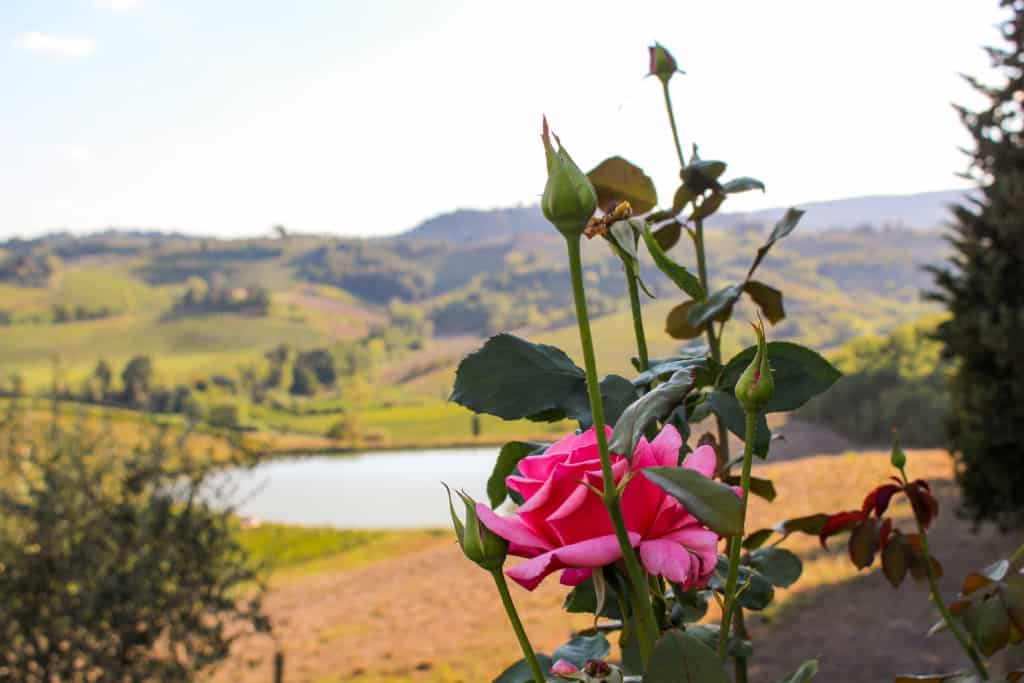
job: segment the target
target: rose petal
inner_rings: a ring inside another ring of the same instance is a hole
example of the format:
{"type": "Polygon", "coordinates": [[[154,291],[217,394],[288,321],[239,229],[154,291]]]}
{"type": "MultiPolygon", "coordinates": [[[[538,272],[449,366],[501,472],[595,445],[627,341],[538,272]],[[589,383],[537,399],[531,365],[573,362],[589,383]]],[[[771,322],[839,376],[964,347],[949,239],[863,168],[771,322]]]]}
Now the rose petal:
{"type": "Polygon", "coordinates": [[[651,447],[655,455],[658,465],[672,467],[678,466],[682,439],[677,429],[672,425],[665,425],[659,434],[651,443],[651,447]]]}
{"type": "Polygon", "coordinates": [[[717,457],[713,448],[706,444],[699,447],[687,456],[683,463],[683,467],[699,472],[707,477],[711,477],[714,473],[717,466],[717,457]]]}
{"type": "Polygon", "coordinates": [[[648,572],[653,575],[662,576],[671,581],[686,583],[690,575],[692,559],[690,555],[682,545],[670,540],[656,539],[642,542],[640,546],[640,558],[648,572]]]}
{"type": "MultiPolygon", "coordinates": [[[[572,568],[600,568],[621,558],[621,552],[615,535],[605,535],[552,550],[518,564],[505,572],[508,576],[528,590],[533,590],[549,574],[559,569],[572,568]]],[[[638,534],[630,533],[631,543],[635,546],[641,538],[638,534]]]]}
{"type": "Polygon", "coordinates": [[[589,569],[579,569],[572,568],[563,570],[560,579],[560,584],[568,586],[576,586],[589,579],[592,575],[593,570],[589,569]]]}
{"type": "Polygon", "coordinates": [[[522,546],[546,550],[551,548],[551,544],[539,536],[518,518],[509,518],[498,515],[484,504],[477,502],[476,509],[479,520],[491,531],[512,543],[522,546]]]}

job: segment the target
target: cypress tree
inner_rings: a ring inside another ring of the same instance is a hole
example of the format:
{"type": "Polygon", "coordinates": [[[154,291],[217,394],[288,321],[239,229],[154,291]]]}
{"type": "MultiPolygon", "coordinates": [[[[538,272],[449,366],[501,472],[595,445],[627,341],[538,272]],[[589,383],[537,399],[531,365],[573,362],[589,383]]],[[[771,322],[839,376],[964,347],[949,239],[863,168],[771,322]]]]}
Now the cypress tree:
{"type": "Polygon", "coordinates": [[[1012,13],[1000,29],[1006,45],[986,48],[998,77],[994,85],[966,76],[972,87],[985,98],[985,106],[976,111],[963,107],[955,107],[974,141],[968,171],[962,175],[976,182],[978,190],[953,209],[954,221],[949,239],[954,251],[947,266],[931,269],[937,287],[928,296],[945,304],[951,315],[936,331],[946,357],[954,361],[947,434],[962,492],[962,512],[976,522],[993,521],[1005,530],[1024,522],[1024,0],[1002,0],[1001,5],[1012,13]]]}

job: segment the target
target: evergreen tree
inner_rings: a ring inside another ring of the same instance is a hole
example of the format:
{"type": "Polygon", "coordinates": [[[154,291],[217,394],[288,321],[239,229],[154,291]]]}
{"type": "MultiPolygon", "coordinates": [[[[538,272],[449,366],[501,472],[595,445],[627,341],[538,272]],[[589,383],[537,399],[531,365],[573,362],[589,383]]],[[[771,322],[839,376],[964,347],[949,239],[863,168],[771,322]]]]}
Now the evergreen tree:
{"type": "Polygon", "coordinates": [[[993,521],[1006,530],[1024,521],[1024,131],[1024,0],[1001,0],[1012,16],[1000,27],[1007,46],[986,48],[999,75],[996,85],[988,85],[975,78],[966,79],[988,102],[979,111],[956,107],[974,142],[969,169],[964,175],[978,183],[978,192],[954,209],[955,221],[949,238],[954,250],[949,267],[932,269],[937,287],[929,296],[947,305],[952,318],[940,325],[937,335],[943,346],[944,355],[955,362],[952,383],[952,411],[947,424],[950,449],[957,461],[957,476],[963,492],[963,512],[977,522],[993,521]]]}

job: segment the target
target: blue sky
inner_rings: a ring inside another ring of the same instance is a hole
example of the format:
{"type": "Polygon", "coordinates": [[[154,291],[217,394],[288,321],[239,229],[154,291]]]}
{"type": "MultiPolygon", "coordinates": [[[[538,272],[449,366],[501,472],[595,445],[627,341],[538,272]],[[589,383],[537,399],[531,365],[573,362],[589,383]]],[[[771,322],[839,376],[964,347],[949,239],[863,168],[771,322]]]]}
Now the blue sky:
{"type": "Polygon", "coordinates": [[[646,168],[667,200],[674,188],[675,161],[657,82],[645,78],[648,44],[657,39],[673,50],[687,74],[672,80],[673,94],[685,145],[696,138],[705,157],[726,159],[732,173],[764,179],[768,194],[729,199],[734,211],[872,193],[901,193],[957,187],[964,161],[956,146],[969,143],[948,103],[973,101],[956,72],[985,74],[988,64],[980,45],[996,41],[997,2],[982,0],[839,3],[789,0],[778,2],[418,2],[323,0],[7,0],[0,4],[0,238],[66,228],[78,232],[116,226],[149,227],[234,236],[264,234],[277,222],[297,230],[373,236],[399,231],[443,210],[534,202],[544,183],[544,163],[538,136],[542,112],[582,167],[619,153],[646,168]]]}

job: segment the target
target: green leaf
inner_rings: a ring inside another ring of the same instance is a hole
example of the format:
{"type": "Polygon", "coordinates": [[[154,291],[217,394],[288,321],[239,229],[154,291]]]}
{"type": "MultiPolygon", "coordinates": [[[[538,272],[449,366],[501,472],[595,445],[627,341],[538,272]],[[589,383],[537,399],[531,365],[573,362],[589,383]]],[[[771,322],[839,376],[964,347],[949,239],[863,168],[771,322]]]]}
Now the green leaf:
{"type": "Polygon", "coordinates": [[[664,225],[653,231],[653,237],[664,252],[666,252],[676,245],[681,235],[682,227],[678,221],[672,221],[664,225]]]}
{"type": "Polygon", "coordinates": [[[613,223],[609,228],[608,235],[620,252],[624,260],[628,260],[631,269],[636,269],[638,260],[637,244],[638,236],[638,229],[635,223],[643,223],[639,221],[629,220],[621,220],[613,223]]]}
{"type": "MultiPolygon", "coordinates": [[[[820,355],[805,347],[788,342],[775,341],[767,344],[769,362],[772,369],[775,387],[774,395],[767,405],[766,412],[782,412],[795,410],[812,398],[828,389],[842,374],[820,355]]],[[[756,346],[751,346],[735,356],[727,363],[720,376],[719,387],[729,389],[733,387],[756,353],[756,346]]]]}
{"type": "Polygon", "coordinates": [[[668,335],[676,339],[683,340],[694,339],[700,337],[703,332],[701,329],[690,324],[689,319],[689,311],[698,303],[693,300],[688,300],[674,307],[669,313],[666,319],[666,331],[668,335]]]}
{"type": "MultiPolygon", "coordinates": [[[[743,292],[743,284],[736,284],[724,288],[714,293],[705,300],[699,302],[690,309],[687,315],[688,322],[695,328],[701,328],[712,320],[720,320],[727,319],[731,313],[732,308],[743,292]]],[[[699,300],[700,297],[693,297],[699,300]]]]}
{"type": "Polygon", "coordinates": [[[749,534],[743,542],[742,547],[749,550],[759,548],[775,533],[774,529],[760,529],[749,534]]]}
{"type": "Polygon", "coordinates": [[[578,613],[593,614],[611,619],[622,619],[623,615],[613,592],[608,591],[605,596],[604,604],[599,615],[597,611],[600,602],[593,577],[573,588],[567,595],[563,604],[563,610],[572,613],[578,613]]]}
{"type": "MultiPolygon", "coordinates": [[[[711,411],[722,419],[729,431],[741,439],[745,439],[746,422],[743,408],[731,392],[717,390],[706,393],[706,398],[711,411]]],[[[758,419],[753,448],[754,454],[761,458],[766,458],[770,449],[771,434],[768,428],[765,416],[761,414],[758,419]]]]}
{"type": "Polygon", "coordinates": [[[648,393],[637,399],[624,410],[615,425],[609,446],[610,450],[630,459],[640,439],[649,425],[668,416],[683,400],[692,387],[694,369],[684,369],[676,372],[667,380],[648,393]]]}
{"type": "Polygon", "coordinates": [[[782,523],[779,530],[787,535],[795,532],[799,532],[814,536],[818,536],[824,527],[830,516],[825,513],[817,513],[788,520],[782,523]]]}
{"type": "Polygon", "coordinates": [[[707,346],[702,345],[683,350],[680,355],[667,358],[649,360],[649,369],[641,373],[631,381],[634,386],[644,386],[657,379],[664,380],[676,372],[682,370],[700,371],[706,368],[709,360],[707,346]]]}
{"type": "Polygon", "coordinates": [[[524,418],[549,421],[589,414],[589,403],[579,400],[585,396],[585,374],[564,352],[553,346],[532,343],[510,334],[499,334],[491,338],[478,350],[466,356],[459,365],[451,400],[476,412],[491,414],[509,420],[524,418]]]}
{"type": "MultiPolygon", "coordinates": [[[[768,607],[774,598],[774,588],[770,581],[754,569],[748,566],[742,565],[738,569],[738,585],[740,589],[737,594],[737,604],[746,609],[760,611],[768,607]]],[[[719,555],[716,573],[709,581],[709,586],[719,593],[724,593],[724,581],[728,571],[728,559],[723,555],[719,555]]]]}
{"type": "Polygon", "coordinates": [[[971,604],[963,613],[963,620],[964,624],[984,656],[990,656],[1005,647],[1009,639],[1011,622],[1005,608],[1000,600],[992,598],[971,604]]]}
{"type": "Polygon", "coordinates": [[[643,677],[644,683],[729,683],[729,679],[714,651],[695,637],[677,629],[672,629],[664,634],[657,642],[643,677]]]}
{"type": "Polygon", "coordinates": [[[644,226],[642,236],[656,266],[683,291],[695,299],[699,300],[705,297],[704,289],[700,284],[699,279],[684,267],[668,257],[651,232],[649,224],[644,226]]]}
{"type": "Polygon", "coordinates": [[[790,586],[798,580],[802,572],[802,562],[795,554],[788,550],[778,547],[757,548],[750,553],[749,564],[775,586],[785,588],[790,586]]]}
{"type": "Polygon", "coordinates": [[[553,661],[565,659],[579,668],[583,667],[588,660],[593,659],[602,660],[606,658],[610,652],[611,648],[610,644],[603,634],[599,633],[591,636],[576,635],[569,643],[563,645],[556,649],[552,656],[553,661]]]}
{"type": "MultiPolygon", "coordinates": [[[[777,493],[771,480],[755,477],[750,477],[750,492],[770,502],[774,501],[777,496],[777,493]]],[[[725,483],[730,485],[737,486],[741,484],[741,476],[734,474],[725,478],[725,483]]]]}
{"type": "MultiPolygon", "coordinates": [[[[509,667],[493,680],[493,683],[534,683],[534,678],[528,663],[525,659],[521,659],[509,667]]],[[[545,654],[537,653],[536,657],[540,666],[542,673],[546,676],[550,674],[550,670],[554,662],[551,657],[545,654]]]]}
{"type": "Polygon", "coordinates": [[[1015,574],[1006,580],[1005,584],[999,587],[1000,599],[1001,599],[1011,620],[1019,631],[1024,633],[1024,577],[1018,574],[1015,574]]]}
{"type": "Polygon", "coordinates": [[[759,189],[763,192],[765,191],[765,186],[763,182],[753,178],[744,176],[732,179],[722,184],[722,193],[731,194],[759,189]]]}
{"type": "Polygon", "coordinates": [[[506,478],[513,473],[519,461],[531,454],[536,453],[547,447],[543,444],[528,442],[511,441],[504,444],[501,448],[493,470],[487,482],[487,492],[491,508],[497,508],[507,497],[506,478]]]}
{"type": "Polygon", "coordinates": [[[708,478],[696,471],[680,467],[649,467],[642,470],[643,476],[683,504],[687,511],[721,536],[733,536],[742,532],[743,516],[740,500],[731,487],[708,478]]]}
{"type": "MultiPolygon", "coordinates": [[[[716,651],[720,635],[720,628],[718,624],[703,624],[686,628],[684,632],[697,638],[711,649],[716,651]]],[[[730,636],[727,650],[728,656],[737,659],[749,659],[753,653],[753,648],[751,642],[745,639],[740,639],[734,636],[730,636]]]]}
{"type": "Polygon", "coordinates": [[[744,291],[748,294],[771,324],[776,324],[785,317],[782,292],[759,281],[749,280],[743,284],[744,291]]]}
{"type": "Polygon", "coordinates": [[[692,623],[702,620],[706,614],[709,604],[710,591],[698,589],[683,590],[679,584],[673,583],[673,591],[675,595],[675,603],[671,616],[674,624],[692,623]]]}
{"type": "Polygon", "coordinates": [[[804,213],[803,211],[793,208],[789,208],[786,212],[784,216],[776,223],[767,241],[758,249],[754,260],[750,268],[746,279],[750,279],[764,257],[774,244],[779,240],[790,234],[795,228],[804,213]]]}
{"type": "Polygon", "coordinates": [[[657,203],[656,189],[652,181],[641,168],[618,156],[614,156],[603,161],[586,175],[597,193],[598,205],[605,211],[623,201],[628,201],[636,214],[646,213],[655,207],[657,203]]]}
{"type": "Polygon", "coordinates": [[[817,660],[808,660],[801,665],[794,674],[779,683],[805,683],[810,680],[818,673],[819,665],[817,660]]]}
{"type": "MultiPolygon", "coordinates": [[[[691,189],[684,183],[674,193],[672,209],[653,213],[647,218],[650,222],[655,223],[678,216],[689,203],[694,199],[695,195],[691,189]]],[[[669,248],[665,247],[666,251],[669,248]]]]}
{"type": "MultiPolygon", "coordinates": [[[[621,376],[612,374],[605,377],[600,384],[600,391],[606,424],[613,426],[617,424],[622,414],[637,398],[637,390],[633,383],[621,376]]],[[[586,428],[591,427],[588,402],[588,408],[586,424],[586,428]]]]}

